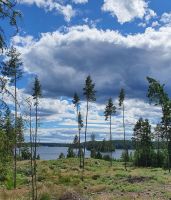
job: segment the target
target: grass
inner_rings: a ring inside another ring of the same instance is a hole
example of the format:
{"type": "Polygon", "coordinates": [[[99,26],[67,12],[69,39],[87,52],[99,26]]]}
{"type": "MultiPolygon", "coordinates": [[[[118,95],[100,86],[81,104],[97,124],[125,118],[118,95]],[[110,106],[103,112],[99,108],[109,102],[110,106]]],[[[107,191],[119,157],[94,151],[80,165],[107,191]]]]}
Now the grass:
{"type": "MultiPolygon", "coordinates": [[[[130,165],[127,171],[124,170],[123,163],[119,162],[113,162],[113,166],[111,168],[108,161],[91,159],[86,159],[86,165],[84,175],[84,181],[81,180],[82,172],[79,167],[79,163],[78,159],[75,158],[71,159],[66,159],[47,161],[38,161],[38,192],[40,200],[60,199],[64,194],[70,196],[70,200],[72,200],[72,195],[78,196],[83,199],[89,200],[116,200],[143,199],[158,200],[156,199],[166,200],[171,199],[171,176],[168,172],[160,168],[135,168],[130,165]]],[[[6,181],[0,185],[0,199],[5,200],[11,200],[30,199],[30,177],[29,162],[25,161],[19,161],[18,166],[17,181],[18,185],[16,190],[12,190],[12,172],[10,172],[6,181]]]]}

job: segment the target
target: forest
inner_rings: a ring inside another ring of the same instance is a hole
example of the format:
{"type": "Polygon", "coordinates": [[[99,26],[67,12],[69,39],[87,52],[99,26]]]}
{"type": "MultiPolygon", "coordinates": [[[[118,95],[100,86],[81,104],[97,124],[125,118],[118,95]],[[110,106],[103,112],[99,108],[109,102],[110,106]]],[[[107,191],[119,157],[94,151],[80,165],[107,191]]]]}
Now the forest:
{"type": "MultiPolygon", "coordinates": [[[[21,57],[22,53],[14,46],[8,44],[5,38],[6,30],[0,26],[0,49],[1,53],[0,74],[0,177],[0,199],[25,199],[40,200],[59,199],[63,200],[105,199],[171,199],[170,183],[171,179],[170,175],[171,165],[171,100],[168,93],[166,92],[165,85],[154,78],[146,77],[148,88],[146,92],[150,105],[161,107],[162,114],[160,122],[153,127],[148,119],[140,117],[134,125],[131,141],[127,139],[127,124],[125,120],[125,103],[127,96],[126,90],[121,87],[117,98],[119,103],[115,105],[113,100],[110,96],[105,104],[105,108],[103,113],[104,121],[109,125],[108,130],[108,137],[101,141],[96,140],[96,135],[91,133],[91,140],[87,139],[89,133],[89,117],[91,114],[91,103],[98,101],[96,94],[96,84],[93,80],[91,74],[86,77],[82,91],[82,94],[78,94],[76,87],[73,96],[72,103],[74,106],[75,119],[77,126],[77,130],[72,144],[51,143],[50,146],[64,146],[68,147],[67,157],[61,152],[59,159],[47,161],[42,160],[37,150],[38,146],[43,146],[49,144],[39,142],[39,104],[43,94],[43,89],[39,78],[39,74],[34,74],[34,81],[31,86],[32,90],[28,98],[23,100],[27,106],[27,114],[21,112],[20,105],[18,99],[18,81],[22,79],[24,75],[23,64],[21,57]],[[114,140],[112,135],[116,134],[111,125],[114,121],[118,110],[122,112],[122,122],[120,126],[122,130],[122,140],[114,140]],[[112,155],[115,149],[124,149],[120,160],[113,159],[112,155]],[[83,101],[86,102],[86,113],[83,115],[81,107],[83,101]],[[27,129],[29,133],[29,140],[25,141],[25,130],[27,129]],[[90,151],[90,158],[86,158],[86,150],[90,151]],[[134,154],[129,154],[128,149],[134,149],[134,154]],[[105,151],[109,155],[102,156],[105,151]],[[9,100],[12,100],[13,106],[9,100]]],[[[14,32],[18,32],[17,20],[22,17],[20,12],[15,9],[16,4],[9,0],[0,0],[0,20],[6,20],[10,27],[14,28],[14,32]]]]}

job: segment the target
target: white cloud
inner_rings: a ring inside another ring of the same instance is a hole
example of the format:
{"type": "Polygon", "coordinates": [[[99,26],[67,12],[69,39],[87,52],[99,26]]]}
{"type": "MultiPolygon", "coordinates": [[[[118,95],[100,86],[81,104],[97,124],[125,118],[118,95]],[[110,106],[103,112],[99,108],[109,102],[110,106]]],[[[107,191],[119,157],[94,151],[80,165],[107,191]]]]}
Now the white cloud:
{"type": "Polygon", "coordinates": [[[160,26],[159,22],[158,21],[154,21],[154,23],[153,21],[151,26],[153,27],[160,26]]]}
{"type": "Polygon", "coordinates": [[[146,28],[145,27],[148,25],[146,23],[142,22],[137,25],[140,27],[146,28]]]}
{"type": "Polygon", "coordinates": [[[171,13],[163,13],[161,17],[160,21],[165,24],[171,24],[171,13]]]}
{"type": "Polygon", "coordinates": [[[88,3],[88,0],[71,0],[76,4],[83,4],[88,3]]]}
{"type": "Polygon", "coordinates": [[[126,22],[129,22],[137,18],[143,19],[143,17],[146,17],[146,20],[148,20],[153,17],[157,15],[156,14],[153,10],[149,9],[148,8],[148,3],[144,0],[104,0],[104,3],[102,7],[102,10],[106,12],[110,12],[110,14],[114,17],[116,16],[118,20],[118,22],[122,24],[126,22]]]}
{"type": "MultiPolygon", "coordinates": [[[[114,94],[114,96],[120,87],[125,87],[130,95],[140,97],[145,96],[144,89],[146,86],[146,76],[152,76],[169,85],[171,84],[169,75],[171,72],[171,60],[170,56],[171,44],[170,40],[171,34],[171,27],[163,27],[158,30],[151,28],[146,29],[145,33],[125,36],[115,31],[109,30],[103,31],[96,28],[90,28],[87,26],[76,26],[68,29],[64,32],[57,31],[52,33],[43,33],[40,39],[26,42],[27,46],[20,45],[24,39],[23,37],[19,36],[14,37],[14,42],[22,53],[25,70],[28,72],[38,74],[43,85],[45,95],[53,97],[54,95],[59,96],[72,96],[76,89],[80,92],[84,82],[85,77],[90,73],[96,83],[99,98],[103,98],[108,95],[113,91],[113,85],[117,85],[114,94]],[[54,82],[61,83],[55,85],[54,82]]],[[[29,37],[25,37],[27,41],[29,37]]]]}
{"type": "Polygon", "coordinates": [[[146,23],[150,23],[149,22],[151,18],[155,18],[157,15],[153,10],[149,9],[147,9],[146,12],[145,19],[146,23]]]}
{"type": "Polygon", "coordinates": [[[54,0],[18,0],[18,2],[22,4],[26,4],[30,5],[34,4],[38,7],[43,8],[48,11],[56,10],[58,12],[63,15],[64,15],[65,20],[68,22],[70,21],[73,16],[75,16],[75,10],[73,10],[72,6],[68,4],[67,5],[63,5],[59,3],[54,0]]]}

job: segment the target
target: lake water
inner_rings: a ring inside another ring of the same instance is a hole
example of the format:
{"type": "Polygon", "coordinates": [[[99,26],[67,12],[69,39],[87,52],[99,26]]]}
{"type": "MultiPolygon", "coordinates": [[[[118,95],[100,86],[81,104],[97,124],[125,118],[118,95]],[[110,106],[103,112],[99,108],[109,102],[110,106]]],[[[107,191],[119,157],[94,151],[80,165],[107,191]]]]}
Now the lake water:
{"type": "MultiPolygon", "coordinates": [[[[67,154],[68,147],[46,147],[42,146],[44,147],[37,147],[37,151],[40,156],[40,159],[43,160],[51,160],[58,159],[58,158],[61,152],[62,153],[66,156],[67,154]]],[[[116,149],[114,153],[113,151],[113,158],[116,159],[120,159],[122,154],[123,150],[119,149],[116,149]]],[[[86,158],[89,158],[90,156],[90,151],[86,151],[86,158]]],[[[134,152],[134,150],[129,150],[129,153],[134,152]]],[[[107,155],[109,153],[103,153],[103,155],[107,155]]]]}

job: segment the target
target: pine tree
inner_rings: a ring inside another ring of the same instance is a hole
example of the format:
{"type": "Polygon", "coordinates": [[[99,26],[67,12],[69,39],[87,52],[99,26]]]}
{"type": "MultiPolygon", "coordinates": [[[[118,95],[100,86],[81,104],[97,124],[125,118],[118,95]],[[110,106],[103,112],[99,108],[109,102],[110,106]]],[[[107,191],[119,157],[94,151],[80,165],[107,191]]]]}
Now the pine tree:
{"type": "Polygon", "coordinates": [[[19,152],[19,159],[21,156],[21,149],[24,142],[24,131],[23,133],[24,129],[24,122],[21,116],[19,117],[17,117],[17,145],[19,152]]]}
{"type": "Polygon", "coordinates": [[[147,167],[151,165],[151,164],[152,156],[151,158],[152,152],[152,148],[153,150],[152,143],[153,135],[151,131],[151,126],[149,123],[148,119],[143,120],[143,118],[140,118],[135,125],[134,129],[133,138],[134,143],[136,147],[135,155],[137,155],[136,158],[136,164],[139,166],[143,166],[147,167]]]}
{"type": "Polygon", "coordinates": [[[76,157],[78,155],[79,143],[79,139],[78,135],[75,135],[73,142],[73,145],[76,150],[76,157]]]}
{"type": "Polygon", "coordinates": [[[80,111],[79,110],[80,103],[80,99],[78,95],[76,94],[78,93],[75,93],[73,99],[73,101],[72,101],[76,109],[77,118],[78,132],[78,138],[79,152],[80,165],[80,169],[82,165],[81,160],[81,146],[80,141],[81,143],[81,137],[80,139],[81,135],[80,136],[81,132],[81,128],[83,127],[83,123],[80,111]]]}
{"type": "Polygon", "coordinates": [[[35,198],[34,196],[35,194],[34,180],[34,176],[33,161],[33,153],[34,155],[33,148],[33,141],[34,143],[33,139],[34,140],[32,132],[32,105],[33,107],[31,98],[27,98],[26,101],[27,105],[28,103],[29,111],[29,125],[30,141],[30,149],[31,153],[30,160],[31,176],[31,186],[32,200],[36,199],[35,198]]]}
{"type": "Polygon", "coordinates": [[[84,92],[83,93],[86,99],[86,115],[85,130],[85,138],[84,145],[83,160],[83,169],[84,171],[85,163],[85,152],[86,148],[87,136],[87,132],[88,120],[89,104],[91,102],[97,101],[96,100],[95,96],[96,92],[94,88],[95,88],[95,85],[92,80],[90,75],[86,78],[85,83],[85,87],[83,89],[84,92]]]}
{"type": "Polygon", "coordinates": [[[7,153],[11,158],[13,154],[14,144],[14,129],[13,122],[12,124],[13,119],[12,115],[9,109],[10,108],[8,108],[5,113],[3,127],[2,127],[5,131],[7,139],[6,149],[7,153]]]}
{"type": "MultiPolygon", "coordinates": [[[[21,13],[17,10],[15,9],[16,7],[16,2],[13,0],[1,0],[0,3],[0,19],[5,20],[5,19],[9,22],[10,26],[12,26],[16,28],[16,31],[18,31],[17,20],[21,17],[21,13]]],[[[4,32],[5,32],[3,28],[2,27],[1,25],[0,27],[0,50],[3,50],[5,46],[6,48],[6,43],[4,37],[4,32]]]]}
{"type": "Polygon", "coordinates": [[[80,164],[80,169],[82,166],[82,154],[81,141],[81,130],[84,125],[83,122],[82,117],[80,111],[78,114],[78,120],[79,134],[79,150],[80,164]]]}
{"type": "MultiPolygon", "coordinates": [[[[124,139],[124,146],[125,156],[127,152],[126,140],[125,125],[125,107],[124,103],[125,97],[125,92],[123,88],[122,88],[119,95],[119,106],[122,107],[122,111],[123,121],[123,125],[124,139]]],[[[127,170],[127,164],[126,159],[124,162],[125,170],[127,170]]]]}
{"type": "Polygon", "coordinates": [[[20,53],[15,49],[17,48],[11,47],[11,49],[7,52],[6,57],[7,55],[7,61],[2,63],[2,69],[1,71],[2,75],[6,76],[10,78],[10,82],[13,86],[14,84],[14,92],[15,110],[15,131],[14,148],[14,188],[16,188],[16,175],[17,165],[16,161],[17,151],[16,152],[17,144],[17,104],[18,106],[17,97],[17,81],[21,78],[23,73],[22,70],[22,63],[20,57],[20,53]]]}
{"type": "Polygon", "coordinates": [[[34,163],[34,175],[35,181],[34,179],[35,185],[35,200],[37,200],[37,164],[36,160],[37,156],[37,143],[38,127],[38,111],[39,99],[41,96],[41,87],[38,77],[35,77],[35,80],[33,89],[33,93],[32,95],[35,102],[34,101],[35,111],[35,128],[34,143],[34,155],[33,159],[34,163]]]}
{"type": "Polygon", "coordinates": [[[163,134],[164,132],[163,137],[166,139],[167,145],[168,159],[167,157],[168,163],[168,168],[170,173],[171,163],[171,101],[169,98],[167,93],[165,92],[164,85],[161,85],[159,82],[152,78],[148,77],[147,76],[147,80],[149,84],[148,93],[147,91],[147,96],[149,99],[151,104],[152,102],[157,106],[161,106],[162,110],[162,114],[161,125],[163,125],[164,129],[163,134]]]}
{"type": "Polygon", "coordinates": [[[116,113],[116,108],[113,103],[112,98],[108,98],[110,99],[108,101],[104,112],[105,120],[108,120],[109,118],[110,124],[110,143],[111,157],[111,167],[112,165],[112,153],[113,149],[112,138],[112,115],[116,113]]]}

